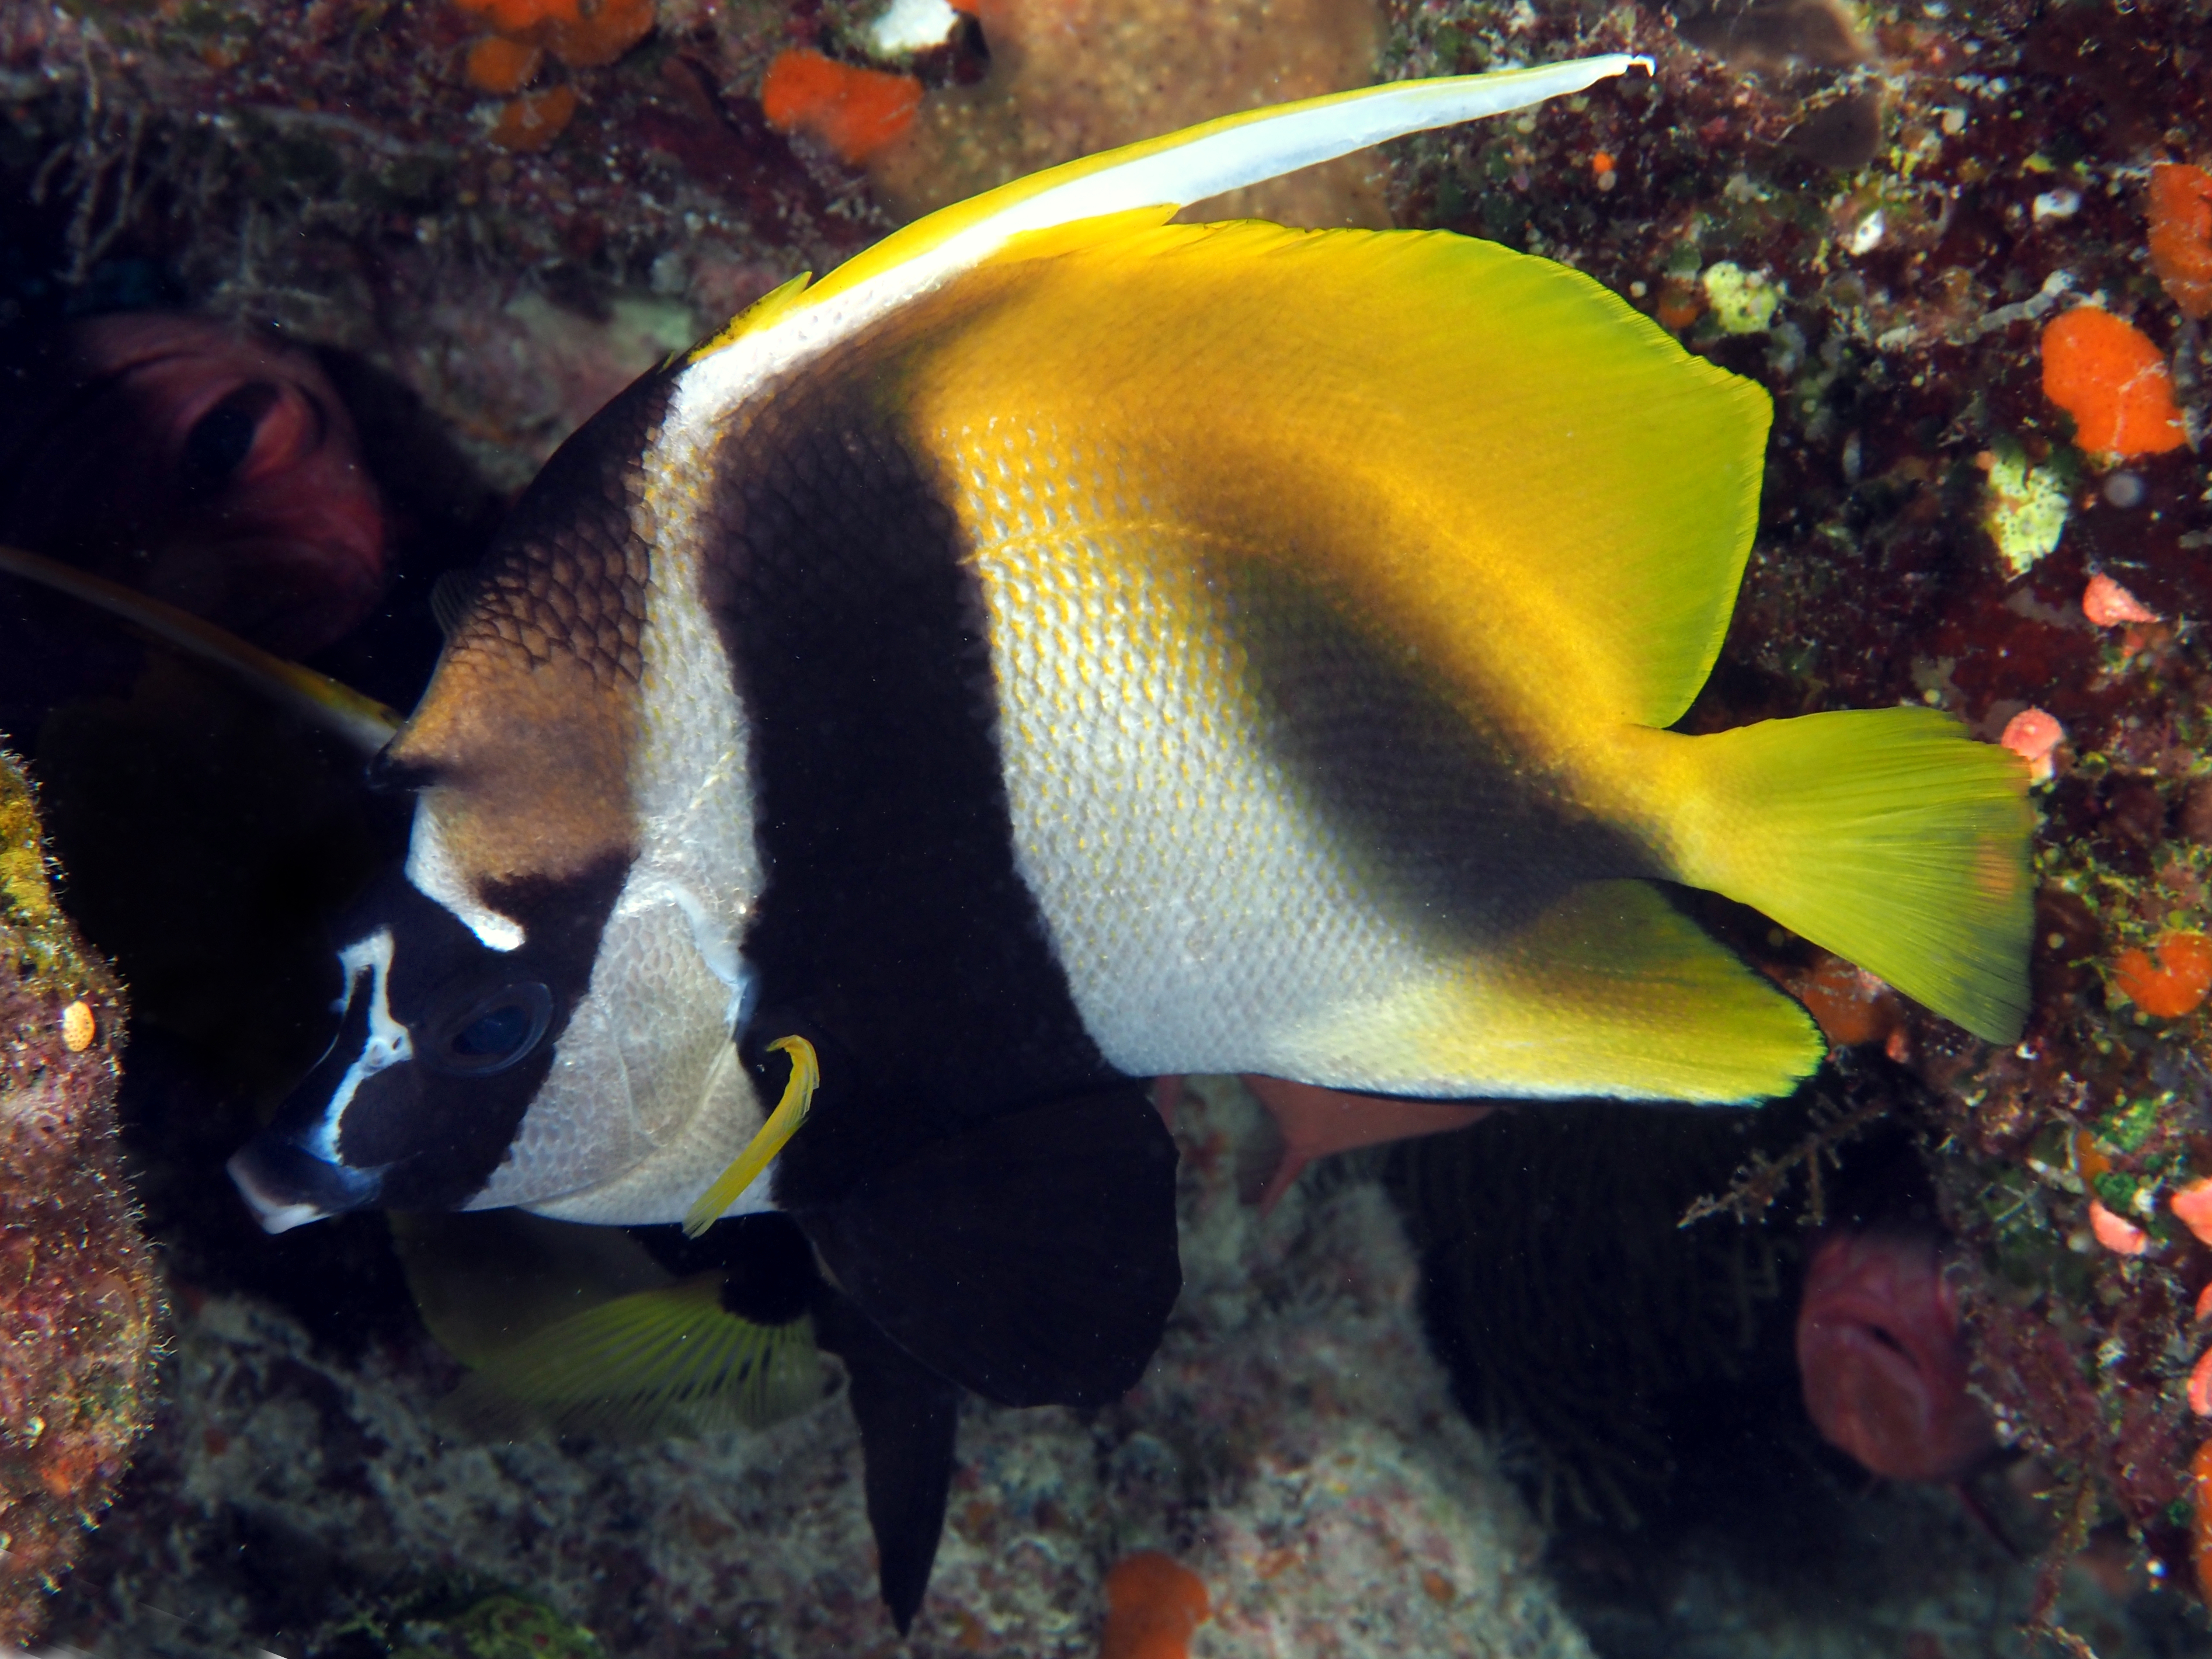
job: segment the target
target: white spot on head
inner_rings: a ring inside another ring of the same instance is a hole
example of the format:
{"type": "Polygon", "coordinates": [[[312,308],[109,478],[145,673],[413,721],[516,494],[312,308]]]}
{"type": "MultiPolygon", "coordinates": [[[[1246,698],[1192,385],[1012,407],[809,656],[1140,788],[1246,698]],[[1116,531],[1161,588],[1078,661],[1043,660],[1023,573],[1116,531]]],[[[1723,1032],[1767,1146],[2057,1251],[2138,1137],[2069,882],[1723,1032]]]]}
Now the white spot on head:
{"type": "Polygon", "coordinates": [[[526,934],[520,924],[483,904],[474,893],[471,883],[444,844],[437,822],[426,803],[416,809],[404,872],[411,885],[455,915],[488,948],[505,953],[523,945],[526,934]]]}

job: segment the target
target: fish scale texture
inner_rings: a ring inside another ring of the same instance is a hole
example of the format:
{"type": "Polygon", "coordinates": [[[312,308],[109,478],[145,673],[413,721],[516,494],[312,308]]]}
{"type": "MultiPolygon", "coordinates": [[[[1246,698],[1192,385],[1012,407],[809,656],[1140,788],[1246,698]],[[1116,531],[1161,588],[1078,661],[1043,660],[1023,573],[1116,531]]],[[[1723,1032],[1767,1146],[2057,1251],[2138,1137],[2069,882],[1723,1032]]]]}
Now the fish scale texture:
{"type": "Polygon", "coordinates": [[[1435,1097],[1604,1094],[1718,1100],[1777,1091],[1811,1063],[1806,1023],[1635,881],[1649,855],[1607,826],[1560,807],[1409,659],[1370,638],[1317,586],[1276,570],[1231,534],[1177,517],[1154,453],[1044,418],[975,423],[936,434],[991,613],[1001,744],[1018,866],[1044,913],[1077,1006],[1107,1058],[1130,1075],[1253,1071],[1358,1090],[1435,1097]]]}
{"type": "Polygon", "coordinates": [[[1152,513],[1146,480],[1125,454],[1019,428],[959,453],[963,514],[978,543],[994,621],[1007,777],[1023,873],[1046,908],[1077,1000],[1115,1062],[1134,1075],[1255,1063],[1269,1031],[1332,1006],[1337,993],[1316,976],[1286,974],[1286,964],[1320,961],[1379,990],[1419,969],[1417,944],[1360,903],[1345,850],[1298,811],[1298,781],[1268,752],[1257,711],[1242,689],[1246,655],[1234,635],[1197,625],[1212,608],[1198,569],[1169,557],[1144,525],[1152,513]]]}
{"type": "Polygon", "coordinates": [[[520,654],[527,663],[550,663],[557,652],[586,664],[599,682],[636,684],[643,672],[641,642],[651,570],[652,524],[638,520],[646,483],[639,457],[652,442],[662,391],[649,379],[625,393],[617,408],[587,428],[525,495],[503,532],[453,647],[456,656],[474,650],[520,654]]]}

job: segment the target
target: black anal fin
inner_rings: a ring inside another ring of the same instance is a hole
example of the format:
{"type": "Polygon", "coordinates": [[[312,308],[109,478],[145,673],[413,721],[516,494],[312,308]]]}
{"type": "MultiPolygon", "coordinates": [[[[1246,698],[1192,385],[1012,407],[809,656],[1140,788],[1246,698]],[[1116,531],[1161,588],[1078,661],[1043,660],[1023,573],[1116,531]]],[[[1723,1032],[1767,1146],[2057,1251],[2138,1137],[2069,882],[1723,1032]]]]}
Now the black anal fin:
{"type": "Polygon", "coordinates": [[[1176,1146],[1143,1086],[1133,1084],[981,1121],[859,1181],[838,1203],[798,1216],[838,1285],[868,1316],[924,1365],[1001,1405],[1103,1407],[1136,1384],[1157,1346],[1181,1285],[1175,1205],[1176,1146]]]}
{"type": "Polygon", "coordinates": [[[825,1291],[818,1299],[815,1316],[819,1345],[841,1355],[849,1375],[848,1399],[861,1434],[866,1508],[878,1552],[880,1594],[902,1637],[906,1634],[923,1598],[941,1535],[953,1465],[959,1396],[957,1388],[912,1358],[836,1293],[825,1291]]]}

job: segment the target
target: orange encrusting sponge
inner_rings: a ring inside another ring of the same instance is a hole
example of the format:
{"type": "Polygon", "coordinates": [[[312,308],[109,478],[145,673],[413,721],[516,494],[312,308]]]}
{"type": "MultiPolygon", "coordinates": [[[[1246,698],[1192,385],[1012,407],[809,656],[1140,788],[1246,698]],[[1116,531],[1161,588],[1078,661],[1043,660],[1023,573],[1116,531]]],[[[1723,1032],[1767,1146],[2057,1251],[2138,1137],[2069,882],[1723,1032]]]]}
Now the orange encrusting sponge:
{"type": "Polygon", "coordinates": [[[455,0],[460,9],[482,18],[494,32],[523,44],[542,46],[565,64],[580,67],[601,66],[616,61],[649,33],[655,20],[655,0],[455,0]]]}
{"type": "Polygon", "coordinates": [[[2202,319],[2212,315],[2212,174],[2193,165],[2159,165],[2151,170],[2148,194],[2148,249],[2151,265],[2173,303],[2189,317],[2202,319]]]}
{"type": "Polygon", "coordinates": [[[544,58],[542,48],[499,34],[478,40],[471,48],[466,57],[465,75],[471,83],[483,91],[504,94],[518,92],[534,77],[544,58]]]}
{"type": "Polygon", "coordinates": [[[489,136],[492,143],[510,151],[530,153],[544,149],[556,139],[575,114],[579,98],[572,88],[560,84],[543,93],[513,99],[504,106],[489,136]]]}
{"type": "Polygon", "coordinates": [[[2122,951],[2113,962],[2112,984],[2144,1012],[2160,1018],[2178,1018],[2196,1011],[2212,993],[2212,939],[2199,933],[2171,933],[2156,940],[2149,952],[2136,947],[2122,951]]]}
{"type": "Polygon", "coordinates": [[[781,52],[771,64],[762,94],[762,106],[769,123],[782,131],[803,131],[830,146],[848,164],[859,165],[900,137],[912,123],[921,98],[921,84],[913,76],[844,64],[808,49],[790,49],[781,52]]]}
{"type": "Polygon", "coordinates": [[[1167,1555],[1156,1552],[1140,1552],[1124,1558],[1109,1571],[1105,1585],[1109,1608],[1102,1644],[1102,1659],[1188,1659],[1188,1643],[1197,1626],[1210,1616],[1210,1601],[1201,1579],[1167,1555]]]}
{"type": "Polygon", "coordinates": [[[2045,395],[2075,419],[2077,441],[2084,449],[2116,457],[2162,453],[2181,447],[2186,436],[2164,358],[2152,342],[2131,324],[2099,307],[2084,306],[2065,313],[2045,326],[2040,341],[2045,395]]]}

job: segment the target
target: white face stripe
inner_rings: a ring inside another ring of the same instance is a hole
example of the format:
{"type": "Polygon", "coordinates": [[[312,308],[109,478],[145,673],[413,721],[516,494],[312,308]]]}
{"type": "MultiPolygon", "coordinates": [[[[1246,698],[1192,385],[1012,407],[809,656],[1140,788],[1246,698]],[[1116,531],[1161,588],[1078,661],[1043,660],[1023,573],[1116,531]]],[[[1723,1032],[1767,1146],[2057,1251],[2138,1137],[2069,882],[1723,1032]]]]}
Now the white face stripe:
{"type": "Polygon", "coordinates": [[[342,1013],[349,1012],[364,972],[370,976],[368,1035],[362,1054],[337,1086],[308,1148],[328,1163],[343,1164],[337,1144],[343,1115],[362,1083],[384,1070],[412,1059],[411,1037],[405,1026],[392,1018],[388,1007],[388,978],[395,945],[390,927],[381,927],[340,953],[340,963],[346,977],[346,991],[338,1008],[342,1013]]]}
{"type": "Polygon", "coordinates": [[[460,921],[487,948],[501,952],[512,951],[525,943],[525,931],[520,923],[480,902],[465,877],[447,848],[429,802],[424,801],[416,808],[404,873],[410,883],[460,921]]]}
{"type": "Polygon", "coordinates": [[[736,1156],[767,1115],[732,1043],[757,991],[740,948],[764,878],[757,844],[746,719],[719,629],[701,594],[702,542],[712,526],[713,467],[674,456],[665,439],[646,454],[640,521],[650,526],[654,561],[641,639],[642,687],[628,769],[636,854],[599,941],[591,983],[558,1043],[553,1065],[501,1164],[470,1208],[518,1205],[561,1218],[623,1224],[675,1222],[736,1156]]]}
{"type": "Polygon", "coordinates": [[[705,440],[721,416],[763,385],[950,278],[983,262],[1020,234],[1145,207],[1180,207],[1411,134],[1516,110],[1575,92],[1651,60],[1617,52],[1533,69],[1387,84],[1217,119],[1178,135],[1057,167],[1002,188],[1006,206],[933,243],[927,218],[860,258],[871,264],[890,255],[892,264],[814,303],[802,296],[787,317],[708,353],[684,373],[670,401],[665,428],[672,453],[705,440]],[[910,237],[918,244],[912,257],[896,258],[896,245],[910,237]]]}

